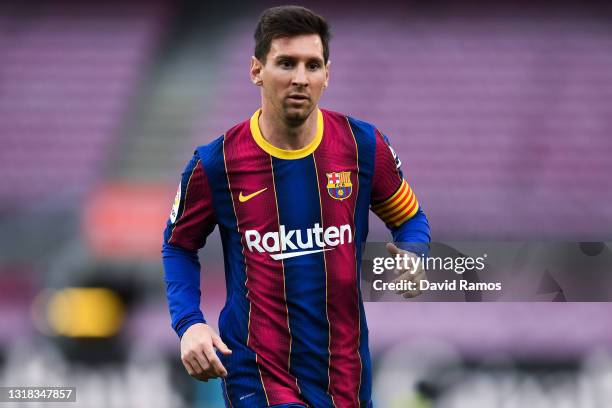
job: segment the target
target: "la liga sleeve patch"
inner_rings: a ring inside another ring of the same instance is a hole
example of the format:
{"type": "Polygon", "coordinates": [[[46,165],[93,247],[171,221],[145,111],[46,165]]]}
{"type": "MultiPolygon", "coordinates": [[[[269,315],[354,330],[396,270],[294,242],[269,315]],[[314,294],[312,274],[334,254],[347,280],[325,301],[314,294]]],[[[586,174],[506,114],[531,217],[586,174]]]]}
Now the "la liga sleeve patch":
{"type": "Polygon", "coordinates": [[[170,214],[170,220],[173,225],[176,221],[178,214],[180,205],[181,195],[181,183],[179,183],[178,189],[176,194],[172,208],[170,214]]]}

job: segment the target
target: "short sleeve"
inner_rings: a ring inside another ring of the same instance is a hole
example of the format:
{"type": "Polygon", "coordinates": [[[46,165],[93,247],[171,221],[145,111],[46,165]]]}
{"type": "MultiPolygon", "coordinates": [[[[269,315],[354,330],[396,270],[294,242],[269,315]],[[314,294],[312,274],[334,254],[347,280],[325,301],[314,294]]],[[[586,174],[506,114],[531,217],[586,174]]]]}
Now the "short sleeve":
{"type": "Polygon", "coordinates": [[[191,160],[184,169],[164,233],[164,243],[172,245],[190,251],[195,251],[204,246],[207,236],[213,231],[216,224],[216,218],[214,212],[211,190],[208,179],[201,161],[196,151],[191,160]]]}
{"type": "Polygon", "coordinates": [[[410,186],[404,178],[401,168],[401,161],[391,146],[387,137],[375,129],[376,143],[376,147],[374,171],[371,198],[370,202],[372,211],[390,228],[394,228],[398,227],[411,218],[417,213],[419,206],[417,199],[410,186]]]}

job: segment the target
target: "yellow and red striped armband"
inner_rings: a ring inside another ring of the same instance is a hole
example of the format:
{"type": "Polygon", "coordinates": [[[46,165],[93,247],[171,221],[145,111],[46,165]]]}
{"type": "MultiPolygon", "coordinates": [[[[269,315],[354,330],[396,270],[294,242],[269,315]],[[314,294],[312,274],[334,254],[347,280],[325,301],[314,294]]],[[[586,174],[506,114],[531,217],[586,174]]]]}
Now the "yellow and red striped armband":
{"type": "Polygon", "coordinates": [[[371,208],[384,223],[396,228],[415,215],[418,210],[419,205],[415,195],[406,181],[402,179],[402,183],[400,187],[391,197],[380,203],[373,205],[371,208]]]}

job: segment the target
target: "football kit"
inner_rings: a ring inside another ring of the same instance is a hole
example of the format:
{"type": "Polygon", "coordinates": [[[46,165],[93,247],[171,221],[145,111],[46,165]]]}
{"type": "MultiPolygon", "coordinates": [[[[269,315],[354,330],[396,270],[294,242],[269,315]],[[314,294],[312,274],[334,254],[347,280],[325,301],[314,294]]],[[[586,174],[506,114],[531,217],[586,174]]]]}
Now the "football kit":
{"type": "Polygon", "coordinates": [[[223,247],[227,298],[219,319],[220,337],[233,352],[227,356],[218,354],[228,373],[222,384],[227,407],[266,407],[291,403],[311,407],[371,407],[372,378],[367,326],[360,289],[360,270],[362,247],[367,238],[369,209],[373,210],[391,231],[395,242],[413,243],[407,249],[417,252],[426,251],[430,239],[427,219],[400,168],[400,162],[385,136],[370,124],[332,111],[317,109],[317,129],[313,141],[300,150],[282,150],[270,144],[262,135],[258,123],[260,109],[248,120],[235,126],[209,144],[198,147],[183,173],[172,210],[164,233],[163,258],[168,301],[174,329],[180,337],[193,323],[206,322],[200,309],[199,262],[197,252],[214,228],[218,227],[223,247]]]}

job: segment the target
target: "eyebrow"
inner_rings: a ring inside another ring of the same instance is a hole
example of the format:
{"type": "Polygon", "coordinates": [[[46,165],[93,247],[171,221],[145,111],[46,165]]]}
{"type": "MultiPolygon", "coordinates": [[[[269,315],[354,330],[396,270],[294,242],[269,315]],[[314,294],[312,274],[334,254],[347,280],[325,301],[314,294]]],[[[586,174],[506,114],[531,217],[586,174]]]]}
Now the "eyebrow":
{"type": "MultiPolygon", "coordinates": [[[[289,60],[294,61],[298,59],[296,57],[289,55],[282,54],[275,57],[275,61],[286,59],[284,60],[289,60]]],[[[319,57],[310,57],[309,59],[308,57],[308,62],[316,62],[322,64],[323,64],[323,59],[319,57]]]]}

